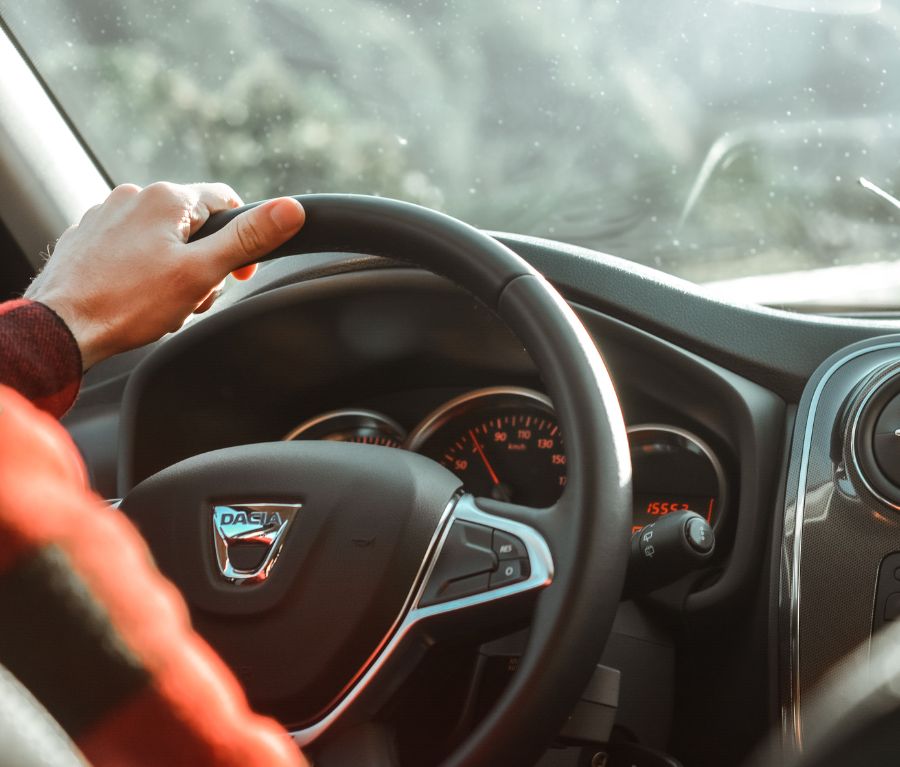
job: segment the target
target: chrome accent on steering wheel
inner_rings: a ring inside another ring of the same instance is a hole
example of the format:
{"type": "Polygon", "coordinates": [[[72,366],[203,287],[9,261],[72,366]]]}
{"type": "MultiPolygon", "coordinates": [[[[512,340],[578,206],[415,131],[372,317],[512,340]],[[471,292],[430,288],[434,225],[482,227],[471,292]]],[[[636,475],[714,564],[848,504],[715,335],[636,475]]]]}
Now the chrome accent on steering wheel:
{"type": "Polygon", "coordinates": [[[459,611],[479,605],[500,600],[529,591],[545,588],[553,581],[554,565],[550,549],[542,535],[531,526],[480,510],[473,496],[466,494],[454,499],[451,503],[452,510],[436,531],[437,546],[430,546],[423,563],[424,577],[417,580],[411,603],[386,645],[380,647],[364,672],[341,700],[321,719],[313,724],[291,732],[291,736],[300,747],[305,747],[319,738],[339,720],[376,678],[418,625],[437,616],[459,611]],[[530,574],[525,580],[480,593],[424,607],[419,605],[454,521],[469,522],[511,534],[520,539],[525,545],[530,566],[530,574]]]}

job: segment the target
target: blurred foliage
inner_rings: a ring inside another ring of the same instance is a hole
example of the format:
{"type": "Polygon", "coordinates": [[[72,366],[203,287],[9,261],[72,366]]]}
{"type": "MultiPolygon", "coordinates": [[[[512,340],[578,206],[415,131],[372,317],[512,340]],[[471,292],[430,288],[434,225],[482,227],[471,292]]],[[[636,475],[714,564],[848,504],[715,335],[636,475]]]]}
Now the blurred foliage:
{"type": "Polygon", "coordinates": [[[124,181],[221,179],[230,182],[245,199],[312,191],[360,192],[402,198],[447,211],[478,226],[545,236],[622,255],[699,281],[896,257],[900,216],[855,184],[863,174],[888,188],[900,188],[900,126],[893,115],[900,102],[898,13],[890,7],[872,16],[819,16],[709,0],[648,0],[642,3],[558,0],[547,6],[513,0],[491,2],[419,0],[193,0],[189,3],[152,0],[0,0],[0,10],[114,179],[124,181]]]}

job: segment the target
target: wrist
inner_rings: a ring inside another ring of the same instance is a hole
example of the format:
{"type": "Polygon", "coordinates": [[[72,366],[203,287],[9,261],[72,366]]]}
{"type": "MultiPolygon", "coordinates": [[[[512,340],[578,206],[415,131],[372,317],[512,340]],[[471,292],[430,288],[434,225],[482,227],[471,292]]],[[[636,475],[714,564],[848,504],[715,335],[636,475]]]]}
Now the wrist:
{"type": "Polygon", "coordinates": [[[80,314],[63,301],[43,297],[39,295],[30,295],[26,292],[25,297],[44,306],[53,314],[71,338],[78,353],[82,372],[86,371],[105,357],[99,351],[99,340],[96,330],[92,328],[91,324],[80,319],[80,314]]]}

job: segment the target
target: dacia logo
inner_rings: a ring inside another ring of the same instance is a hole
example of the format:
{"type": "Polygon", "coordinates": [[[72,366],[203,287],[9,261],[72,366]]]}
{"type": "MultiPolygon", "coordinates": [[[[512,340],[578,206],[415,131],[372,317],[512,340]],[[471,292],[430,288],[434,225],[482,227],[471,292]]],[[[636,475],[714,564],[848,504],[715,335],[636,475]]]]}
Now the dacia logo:
{"type": "Polygon", "coordinates": [[[219,522],[221,526],[240,525],[255,525],[259,527],[267,527],[273,525],[282,525],[282,519],[278,511],[271,512],[271,514],[265,511],[246,511],[242,510],[230,511],[224,511],[232,507],[215,507],[223,510],[219,515],[219,522]]]}
{"type": "Polygon", "coordinates": [[[213,537],[217,564],[221,575],[235,584],[253,583],[265,580],[269,575],[283,546],[285,534],[303,504],[243,503],[244,504],[215,505],[212,510],[213,537]],[[251,554],[249,559],[240,556],[239,552],[251,554]]]}

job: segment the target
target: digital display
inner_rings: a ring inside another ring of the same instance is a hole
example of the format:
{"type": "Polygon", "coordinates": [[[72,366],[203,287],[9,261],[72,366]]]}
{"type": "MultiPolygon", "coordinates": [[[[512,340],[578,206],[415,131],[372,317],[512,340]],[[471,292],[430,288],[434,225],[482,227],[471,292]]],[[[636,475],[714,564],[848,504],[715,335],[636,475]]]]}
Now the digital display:
{"type": "Polygon", "coordinates": [[[706,519],[710,524],[714,524],[715,502],[715,496],[668,495],[636,493],[634,499],[632,532],[635,532],[659,518],[673,512],[685,510],[693,511],[706,519]]]}

